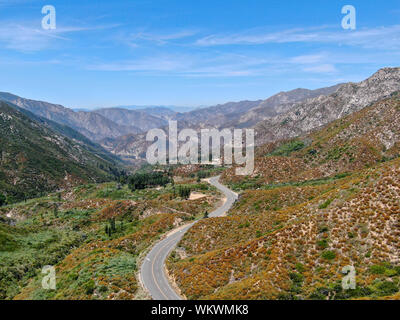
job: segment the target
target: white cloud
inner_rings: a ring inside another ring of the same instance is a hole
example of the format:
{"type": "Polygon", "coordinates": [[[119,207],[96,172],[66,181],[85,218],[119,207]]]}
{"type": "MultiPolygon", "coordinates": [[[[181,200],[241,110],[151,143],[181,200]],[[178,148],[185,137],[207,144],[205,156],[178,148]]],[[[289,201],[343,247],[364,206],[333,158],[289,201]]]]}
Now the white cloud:
{"type": "Polygon", "coordinates": [[[311,55],[307,55],[297,56],[290,59],[290,62],[294,63],[303,64],[312,64],[321,62],[325,57],[325,55],[321,54],[309,54],[311,55]]]}
{"type": "Polygon", "coordinates": [[[220,76],[230,74],[237,74],[245,72],[237,66],[227,63],[221,63],[218,57],[211,58],[193,54],[181,54],[179,55],[161,55],[150,57],[152,58],[147,57],[129,60],[92,64],[86,68],[90,70],[122,72],[125,71],[131,72],[162,75],[163,74],[171,74],[183,76],[201,76],[205,77],[220,76]]]}
{"type": "Polygon", "coordinates": [[[155,42],[159,44],[165,44],[172,40],[177,40],[190,37],[195,35],[196,33],[195,31],[191,30],[183,30],[178,32],[172,33],[163,33],[159,34],[153,33],[140,32],[131,36],[130,39],[132,41],[140,40],[145,41],[155,42]]]}
{"type": "Polygon", "coordinates": [[[317,73],[321,73],[326,74],[338,72],[334,65],[330,64],[319,64],[321,65],[317,65],[306,67],[305,67],[302,69],[306,72],[317,73]]]}
{"type": "Polygon", "coordinates": [[[194,54],[160,55],[154,56],[150,58],[147,57],[129,60],[90,64],[86,69],[100,71],[112,71],[117,72],[128,71],[140,73],[156,74],[160,75],[165,74],[173,74],[178,76],[193,77],[241,77],[255,75],[261,75],[268,67],[270,72],[273,67],[271,59],[253,57],[245,55],[223,53],[217,54],[213,53],[203,54],[194,54]]]}
{"type": "Polygon", "coordinates": [[[169,56],[165,55],[163,56],[153,57],[149,57],[141,58],[133,60],[128,60],[111,62],[96,64],[91,64],[86,68],[90,70],[105,71],[122,71],[145,72],[167,72],[184,70],[191,67],[191,62],[186,57],[180,56],[169,56]]]}
{"type": "Polygon", "coordinates": [[[140,46],[141,44],[146,43],[160,45],[164,45],[172,43],[182,39],[189,38],[194,36],[198,33],[196,30],[188,29],[186,30],[182,30],[166,33],[168,32],[154,32],[138,31],[134,33],[124,34],[116,36],[114,40],[125,45],[135,48],[140,46]]]}
{"type": "Polygon", "coordinates": [[[3,23],[4,24],[0,24],[0,43],[3,43],[5,48],[25,52],[33,52],[48,49],[55,40],[69,40],[65,37],[67,34],[86,31],[109,29],[119,26],[117,25],[103,25],[87,27],[79,27],[59,26],[54,30],[44,30],[39,27],[35,27],[34,24],[3,23]]]}
{"type": "Polygon", "coordinates": [[[324,27],[304,29],[290,29],[277,32],[261,32],[258,30],[248,30],[241,33],[226,35],[211,35],[200,39],[196,41],[196,45],[203,46],[234,45],[255,45],[275,43],[320,43],[344,45],[355,46],[359,46],[365,48],[370,48],[389,49],[400,48],[400,25],[392,25],[394,26],[384,27],[359,29],[355,31],[343,30],[331,31],[329,27],[324,27]]]}

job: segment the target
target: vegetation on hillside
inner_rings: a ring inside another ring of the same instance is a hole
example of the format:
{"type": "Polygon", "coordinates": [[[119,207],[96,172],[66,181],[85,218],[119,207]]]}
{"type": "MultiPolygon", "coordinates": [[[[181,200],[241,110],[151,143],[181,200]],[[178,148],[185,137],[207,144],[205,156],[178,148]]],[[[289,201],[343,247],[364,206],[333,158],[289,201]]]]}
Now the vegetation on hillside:
{"type": "Polygon", "coordinates": [[[169,271],[184,295],[191,299],[400,299],[400,279],[400,160],[399,156],[400,126],[400,99],[392,97],[335,122],[306,136],[262,146],[257,150],[256,169],[252,177],[236,177],[232,168],[223,173],[223,180],[233,188],[241,192],[239,199],[227,217],[203,220],[190,229],[180,243],[177,251],[170,256],[168,263],[169,271]],[[357,286],[354,290],[343,290],[341,283],[344,276],[342,272],[344,266],[355,266],[357,286]]]}
{"type": "Polygon", "coordinates": [[[169,184],[162,188],[148,188],[131,190],[128,185],[113,183],[83,185],[44,197],[6,206],[0,209],[0,299],[134,299],[140,292],[136,275],[140,256],[149,246],[166,232],[180,225],[193,220],[203,218],[204,212],[213,208],[219,197],[218,193],[206,183],[195,184],[192,180],[182,181],[180,186],[203,193],[207,196],[196,200],[188,200],[181,198],[176,194],[174,185],[169,184]],[[44,290],[41,286],[42,277],[41,268],[47,265],[56,266],[57,290],[44,290]]]}
{"type": "Polygon", "coordinates": [[[114,163],[107,161],[88,151],[79,144],[66,137],[56,133],[47,127],[35,121],[4,103],[0,101],[0,193],[4,195],[9,203],[43,195],[48,192],[88,182],[102,182],[112,180],[125,172],[115,167],[114,163]]]}

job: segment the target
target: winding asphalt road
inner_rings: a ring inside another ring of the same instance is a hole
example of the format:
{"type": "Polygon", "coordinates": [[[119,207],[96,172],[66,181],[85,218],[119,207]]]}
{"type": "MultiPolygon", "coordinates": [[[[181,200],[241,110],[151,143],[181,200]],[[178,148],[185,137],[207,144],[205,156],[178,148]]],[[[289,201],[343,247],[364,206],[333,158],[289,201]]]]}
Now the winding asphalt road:
{"type": "MultiPolygon", "coordinates": [[[[175,291],[169,282],[165,272],[165,262],[168,256],[176,246],[183,236],[196,222],[195,222],[177,231],[155,245],[146,257],[141,267],[140,275],[142,282],[154,300],[180,300],[182,299],[175,291]]],[[[208,215],[210,217],[218,217],[224,215],[232,206],[237,199],[237,194],[233,192],[223,185],[219,183],[219,176],[208,179],[209,183],[215,187],[225,195],[226,199],[223,205],[208,215]]]]}

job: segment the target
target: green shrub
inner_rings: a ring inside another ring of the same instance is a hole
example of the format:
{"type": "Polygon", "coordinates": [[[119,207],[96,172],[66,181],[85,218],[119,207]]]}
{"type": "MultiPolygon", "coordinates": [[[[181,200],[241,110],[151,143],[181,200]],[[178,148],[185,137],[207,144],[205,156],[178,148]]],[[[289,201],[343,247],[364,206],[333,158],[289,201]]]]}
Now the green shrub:
{"type": "Polygon", "coordinates": [[[293,272],[289,274],[290,278],[293,282],[297,284],[301,284],[302,283],[304,278],[302,274],[294,272],[293,272]]]}
{"type": "Polygon", "coordinates": [[[93,293],[95,288],[95,284],[94,280],[90,280],[86,282],[83,286],[83,287],[85,290],[86,294],[91,294],[93,293]]]}
{"type": "Polygon", "coordinates": [[[2,194],[0,194],[0,207],[4,205],[6,202],[6,197],[2,194]]]}
{"type": "Polygon", "coordinates": [[[324,202],[324,203],[319,206],[319,209],[325,209],[331,204],[333,200],[332,199],[328,199],[328,200],[324,202]]]}
{"type": "Polygon", "coordinates": [[[389,281],[384,281],[377,284],[376,287],[379,291],[378,290],[378,295],[383,296],[388,296],[397,293],[399,290],[398,286],[393,282],[389,281]]]}
{"type": "Polygon", "coordinates": [[[326,249],[328,246],[328,240],[326,239],[324,239],[317,242],[318,247],[320,247],[322,249],[326,249]]]}
{"type": "Polygon", "coordinates": [[[320,226],[319,233],[324,233],[329,231],[329,228],[326,226],[322,226],[321,228],[320,226]]]}
{"type": "Polygon", "coordinates": [[[378,275],[383,275],[385,272],[386,268],[382,265],[373,265],[372,267],[371,265],[369,269],[371,274],[378,275]]]}
{"type": "Polygon", "coordinates": [[[303,273],[305,270],[305,268],[303,264],[299,263],[297,263],[295,267],[296,267],[296,269],[299,273],[303,273]]]}
{"type": "Polygon", "coordinates": [[[293,152],[298,151],[304,148],[305,147],[305,143],[301,141],[297,140],[294,140],[279,147],[269,154],[271,156],[288,156],[293,152]]]}
{"type": "Polygon", "coordinates": [[[326,250],[328,251],[324,251],[321,256],[323,256],[321,257],[327,260],[332,260],[336,258],[336,253],[332,251],[326,250]]]}

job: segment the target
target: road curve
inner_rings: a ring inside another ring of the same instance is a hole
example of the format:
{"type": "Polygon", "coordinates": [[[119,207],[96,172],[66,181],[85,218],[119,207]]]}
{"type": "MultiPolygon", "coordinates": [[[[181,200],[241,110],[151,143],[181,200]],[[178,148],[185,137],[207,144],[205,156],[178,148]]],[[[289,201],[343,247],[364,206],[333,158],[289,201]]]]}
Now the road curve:
{"type": "MultiPolygon", "coordinates": [[[[154,300],[180,300],[182,299],[175,291],[170,284],[165,272],[165,262],[168,256],[176,246],[183,236],[196,222],[195,222],[188,225],[164,239],[155,245],[145,258],[140,271],[141,281],[154,300]]],[[[237,194],[233,192],[223,185],[219,183],[219,176],[208,179],[209,183],[215,187],[225,195],[226,199],[223,205],[208,215],[210,217],[218,217],[224,215],[232,206],[237,199],[237,194]]]]}

